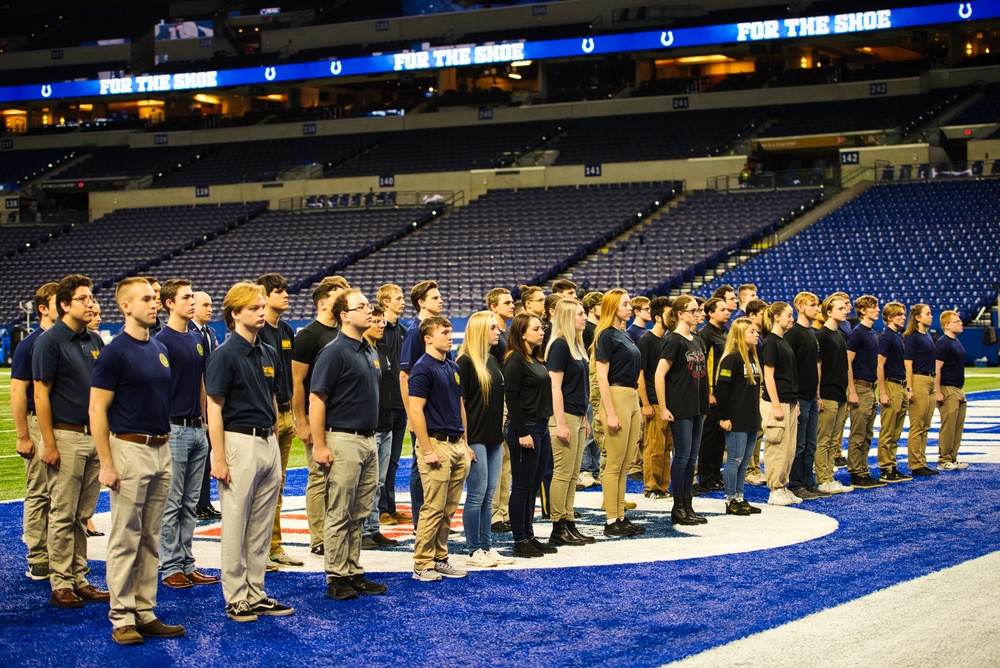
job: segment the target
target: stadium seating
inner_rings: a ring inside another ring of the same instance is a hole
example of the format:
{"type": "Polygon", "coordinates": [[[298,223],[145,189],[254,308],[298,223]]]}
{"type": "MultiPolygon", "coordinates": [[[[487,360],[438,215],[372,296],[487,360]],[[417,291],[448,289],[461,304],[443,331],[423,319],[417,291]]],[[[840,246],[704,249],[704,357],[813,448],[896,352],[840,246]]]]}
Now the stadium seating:
{"type": "Polygon", "coordinates": [[[38,177],[58,167],[63,163],[73,159],[87,150],[79,148],[54,148],[52,149],[32,149],[0,152],[0,184],[24,182],[38,177]]]}

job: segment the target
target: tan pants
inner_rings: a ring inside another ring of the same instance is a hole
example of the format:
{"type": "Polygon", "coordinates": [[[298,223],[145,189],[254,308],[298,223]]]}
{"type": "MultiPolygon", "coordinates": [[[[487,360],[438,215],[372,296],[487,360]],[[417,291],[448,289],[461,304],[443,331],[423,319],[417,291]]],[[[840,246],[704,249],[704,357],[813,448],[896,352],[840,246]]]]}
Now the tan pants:
{"type": "Polygon", "coordinates": [[[921,468],[927,468],[926,449],[928,434],[933,416],[935,405],[934,378],[930,376],[918,375],[914,374],[912,380],[913,400],[909,403],[908,410],[910,425],[908,436],[908,466],[911,471],[921,468]]]}
{"type": "MultiPolygon", "coordinates": [[[[315,548],[324,545],[323,529],[327,507],[326,484],[324,470],[314,462],[313,445],[309,443],[303,443],[307,462],[307,482],[305,494],[305,501],[307,520],[310,537],[310,548],[315,548]]],[[[319,439],[324,437],[320,434],[319,439]]]]}
{"type": "Polygon", "coordinates": [[[629,463],[634,459],[641,431],[641,415],[637,390],[629,387],[611,386],[610,391],[614,410],[621,424],[620,429],[614,430],[607,428],[607,413],[604,405],[599,408],[598,414],[602,423],[605,427],[604,446],[607,462],[601,478],[604,504],[608,521],[625,516],[625,494],[629,463]]]}
{"type": "Polygon", "coordinates": [[[761,417],[765,432],[764,443],[764,452],[766,460],[766,470],[767,486],[772,490],[780,489],[787,485],[795,453],[797,437],[798,420],[797,415],[798,407],[797,403],[781,403],[784,416],[781,421],[783,428],[778,439],[770,441],[767,437],[770,425],[777,421],[774,417],[774,411],[771,402],[761,400],[760,405],[761,417]]]}
{"type": "Polygon", "coordinates": [[[510,521],[509,512],[509,503],[512,481],[510,457],[510,451],[506,441],[502,445],[502,453],[503,451],[501,473],[493,499],[492,504],[492,523],[510,521]]]}
{"type": "Polygon", "coordinates": [[[557,438],[555,425],[550,426],[550,437],[552,445],[553,471],[550,487],[550,510],[552,523],[565,519],[573,521],[576,487],[581,465],[584,445],[586,441],[587,420],[585,416],[566,414],[566,421],[570,437],[568,442],[557,438]]]}
{"type": "Polygon", "coordinates": [[[881,405],[880,424],[880,432],[878,442],[878,460],[880,469],[884,471],[896,466],[896,458],[898,443],[907,414],[908,402],[905,386],[886,381],[886,390],[889,397],[889,405],[881,405]]]}
{"type": "Polygon", "coordinates": [[[847,419],[848,407],[846,400],[840,403],[830,400],[823,400],[823,410],[818,413],[818,425],[817,448],[814,465],[818,484],[834,482],[835,458],[840,455],[843,441],[843,430],[847,419]]]}
{"type": "Polygon", "coordinates": [[[458,507],[470,463],[469,451],[463,441],[455,444],[431,438],[430,444],[441,460],[440,466],[433,468],[425,463],[423,449],[416,443],[414,447],[414,454],[417,458],[418,467],[424,492],[424,502],[419,511],[420,518],[414,544],[414,565],[416,570],[433,569],[436,561],[446,561],[448,557],[447,542],[452,519],[458,507]]]}
{"type": "Polygon", "coordinates": [[[35,448],[34,457],[24,460],[26,479],[26,490],[23,508],[23,540],[28,549],[27,559],[28,565],[47,564],[49,560],[47,547],[48,517],[50,510],[46,471],[47,467],[41,459],[42,441],[36,415],[28,415],[29,436],[35,448]]]}
{"type": "Polygon", "coordinates": [[[671,455],[673,448],[672,432],[668,423],[662,419],[659,405],[654,405],[653,418],[646,418],[643,429],[644,436],[643,455],[643,468],[645,493],[656,491],[668,493],[670,485],[670,477],[671,455]]]}
{"type": "Polygon", "coordinates": [[[246,600],[252,606],[265,597],[263,586],[272,524],[279,491],[280,475],[279,444],[273,434],[268,439],[226,431],[225,436],[225,452],[232,483],[218,485],[222,516],[221,539],[221,566],[223,595],[227,605],[246,600]]]}
{"type": "Polygon", "coordinates": [[[86,523],[92,516],[97,504],[100,488],[98,477],[100,466],[93,440],[91,435],[56,429],[54,433],[60,460],[58,471],[46,466],[46,474],[50,503],[48,522],[48,542],[49,564],[51,572],[50,582],[52,590],[67,588],[80,588],[89,584],[84,574],[87,570],[87,542],[86,523]]]}
{"type": "Polygon", "coordinates": [[[293,415],[291,411],[278,413],[277,426],[277,436],[279,448],[281,475],[277,505],[272,528],[270,547],[270,554],[277,554],[282,552],[280,515],[282,507],[282,498],[290,452],[295,433],[293,415]]]}
{"type": "Polygon", "coordinates": [[[378,483],[378,452],[375,436],[366,437],[358,435],[338,432],[326,432],[326,445],[331,451],[333,460],[329,468],[325,470],[328,505],[324,522],[325,566],[327,578],[354,576],[365,573],[360,564],[360,556],[363,528],[371,512],[378,483]]]}
{"type": "Polygon", "coordinates": [[[942,386],[941,390],[944,396],[944,401],[939,408],[941,423],[938,442],[939,446],[939,464],[956,461],[966,417],[967,401],[963,388],[942,386]]]}
{"type": "Polygon", "coordinates": [[[875,417],[878,409],[875,387],[862,385],[855,382],[855,389],[859,399],[859,406],[850,406],[850,430],[848,446],[848,470],[853,475],[871,475],[871,470],[868,463],[868,455],[872,441],[875,417]]]}
{"type": "Polygon", "coordinates": [[[169,445],[147,446],[121,440],[112,435],[110,441],[112,459],[121,479],[119,490],[110,492],[111,528],[108,535],[107,574],[106,578],[110,595],[109,619],[114,627],[149,623],[154,620],[158,582],[158,550],[162,518],[172,479],[172,461],[169,445]]]}
{"type": "Polygon", "coordinates": [[[756,439],[752,455],[751,460],[748,466],[747,475],[761,475],[761,454],[763,438],[763,430],[759,429],[757,433],[756,439]]]}

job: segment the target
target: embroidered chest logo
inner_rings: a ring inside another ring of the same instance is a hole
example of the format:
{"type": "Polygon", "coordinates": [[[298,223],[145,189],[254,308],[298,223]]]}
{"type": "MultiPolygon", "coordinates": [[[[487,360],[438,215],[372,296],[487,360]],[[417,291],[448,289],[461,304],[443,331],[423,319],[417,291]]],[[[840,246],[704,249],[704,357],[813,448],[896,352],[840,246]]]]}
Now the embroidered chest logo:
{"type": "Polygon", "coordinates": [[[200,356],[204,356],[204,349],[201,343],[197,343],[199,344],[196,344],[196,348],[199,355],[200,356]]]}
{"type": "Polygon", "coordinates": [[[161,353],[159,355],[159,359],[161,363],[164,367],[169,368],[169,363],[167,358],[165,354],[161,353]]]}
{"type": "Polygon", "coordinates": [[[265,377],[270,378],[274,377],[274,366],[263,366],[262,369],[265,377]]]}
{"type": "Polygon", "coordinates": [[[282,350],[289,351],[292,349],[292,344],[291,340],[286,339],[282,339],[281,342],[281,346],[282,350]]]}

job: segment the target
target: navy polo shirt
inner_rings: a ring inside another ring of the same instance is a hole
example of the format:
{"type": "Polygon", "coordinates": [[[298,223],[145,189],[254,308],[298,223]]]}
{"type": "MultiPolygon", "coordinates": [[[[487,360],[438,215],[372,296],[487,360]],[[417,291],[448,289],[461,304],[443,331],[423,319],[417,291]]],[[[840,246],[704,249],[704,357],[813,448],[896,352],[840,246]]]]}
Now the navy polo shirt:
{"type": "Polygon", "coordinates": [[[875,383],[877,379],[878,340],[873,329],[860,323],[853,330],[847,342],[847,350],[855,352],[855,358],[852,365],[854,379],[875,383]]]}
{"type": "Polygon", "coordinates": [[[440,360],[425,353],[412,367],[408,380],[409,396],[427,399],[424,411],[428,433],[439,432],[452,436],[458,436],[464,433],[464,427],[461,416],[462,398],[460,372],[459,365],[450,359],[440,360]]]}
{"type": "Polygon", "coordinates": [[[171,374],[170,406],[169,417],[184,419],[202,418],[202,410],[200,398],[201,383],[205,372],[206,360],[205,340],[199,331],[192,330],[182,333],[166,326],[156,335],[155,340],[166,348],[171,374]]]}
{"type": "Polygon", "coordinates": [[[963,387],[965,378],[964,373],[966,355],[964,347],[958,339],[943,335],[938,340],[936,345],[935,358],[944,362],[941,371],[940,386],[963,387]]]}
{"type": "Polygon", "coordinates": [[[633,343],[637,343],[640,338],[647,332],[646,326],[640,326],[633,324],[627,328],[626,333],[633,342],[633,343]]]}
{"type": "Polygon", "coordinates": [[[609,328],[602,331],[596,343],[596,360],[609,362],[608,380],[610,385],[626,386],[637,388],[639,374],[641,367],[641,354],[632,339],[624,332],[615,328],[609,328]]]}
{"type": "Polygon", "coordinates": [[[913,361],[913,371],[927,374],[934,373],[936,369],[935,360],[935,344],[930,334],[926,332],[922,333],[917,331],[904,338],[904,348],[903,359],[913,361]]]}
{"type": "Polygon", "coordinates": [[[107,413],[111,433],[135,433],[151,435],[162,435],[170,432],[171,380],[171,370],[166,347],[155,338],[145,341],[140,341],[123,331],[103,349],[95,365],[92,378],[92,387],[114,392],[114,397],[107,413]]]}
{"type": "Polygon", "coordinates": [[[222,415],[224,425],[237,425],[243,427],[266,429],[272,428],[276,421],[274,398],[276,375],[280,373],[276,352],[257,337],[252,344],[239,334],[233,334],[209,356],[205,377],[207,395],[225,398],[222,415]]]}
{"type": "Polygon", "coordinates": [[[382,370],[376,350],[366,342],[341,335],[322,349],[316,357],[310,392],[326,395],[326,428],[376,432],[379,419],[380,383],[382,370]]]}
{"type": "Polygon", "coordinates": [[[569,346],[565,339],[560,337],[554,340],[549,348],[546,366],[550,372],[560,372],[564,374],[561,387],[563,398],[563,407],[565,413],[577,416],[585,416],[589,399],[589,364],[586,359],[577,359],[572,356],[569,346]]]}
{"type": "Polygon", "coordinates": [[[262,341],[274,348],[277,353],[278,363],[282,371],[277,377],[281,380],[276,382],[275,391],[278,403],[287,403],[291,401],[292,393],[292,382],[291,367],[294,333],[290,325],[280,319],[276,328],[266,322],[258,334],[262,341]]]}
{"type": "Polygon", "coordinates": [[[382,342],[388,350],[388,357],[391,375],[395,385],[390,387],[391,409],[402,411],[403,407],[399,382],[399,367],[403,337],[407,330],[400,322],[392,323],[387,321],[383,335],[382,342]]]}
{"type": "Polygon", "coordinates": [[[11,378],[28,382],[27,391],[27,411],[32,414],[35,410],[32,376],[32,348],[39,337],[45,330],[37,328],[19,343],[13,355],[11,370],[11,378]]]}
{"type": "Polygon", "coordinates": [[[49,395],[52,412],[52,421],[78,425],[89,425],[89,398],[93,368],[103,345],[102,340],[87,329],[78,334],[59,319],[56,324],[37,339],[31,353],[32,375],[34,381],[52,381],[52,387],[49,395]]]}
{"type": "Polygon", "coordinates": [[[889,327],[884,327],[878,338],[878,355],[885,357],[884,372],[886,379],[906,380],[906,373],[904,362],[904,345],[902,335],[898,332],[889,327]]]}

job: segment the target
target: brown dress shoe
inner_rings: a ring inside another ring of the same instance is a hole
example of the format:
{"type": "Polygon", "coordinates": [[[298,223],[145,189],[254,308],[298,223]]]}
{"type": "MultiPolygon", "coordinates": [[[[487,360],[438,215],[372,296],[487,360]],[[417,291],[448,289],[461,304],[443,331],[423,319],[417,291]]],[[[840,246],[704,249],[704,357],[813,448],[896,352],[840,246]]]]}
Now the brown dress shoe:
{"type": "Polygon", "coordinates": [[[185,636],[186,632],[185,627],[181,625],[166,625],[158,618],[146,624],[138,624],[134,627],[138,633],[144,637],[169,638],[185,636]]]}
{"type": "Polygon", "coordinates": [[[215,584],[221,582],[219,577],[201,574],[198,570],[195,570],[185,576],[191,585],[202,585],[215,584]]]}
{"type": "Polygon", "coordinates": [[[107,602],[111,599],[108,591],[100,590],[89,584],[83,587],[74,589],[74,591],[77,596],[85,601],[92,602],[107,602]]]}
{"type": "Polygon", "coordinates": [[[112,639],[117,643],[123,645],[139,645],[144,644],[143,637],[137,631],[136,626],[132,625],[128,625],[120,627],[115,627],[112,632],[112,639]]]}
{"type": "Polygon", "coordinates": [[[62,588],[51,591],[50,599],[50,603],[55,606],[63,609],[74,608],[80,608],[84,607],[84,601],[70,588],[62,588]]]}
{"type": "Polygon", "coordinates": [[[162,583],[170,588],[179,589],[189,588],[193,586],[192,582],[183,572],[177,572],[163,579],[162,583]]]}
{"type": "Polygon", "coordinates": [[[398,511],[392,514],[392,516],[398,523],[412,523],[413,519],[412,515],[401,511],[398,511]]]}
{"type": "Polygon", "coordinates": [[[387,513],[380,513],[380,525],[387,526],[394,526],[398,524],[398,522],[391,514],[387,513]]]}

